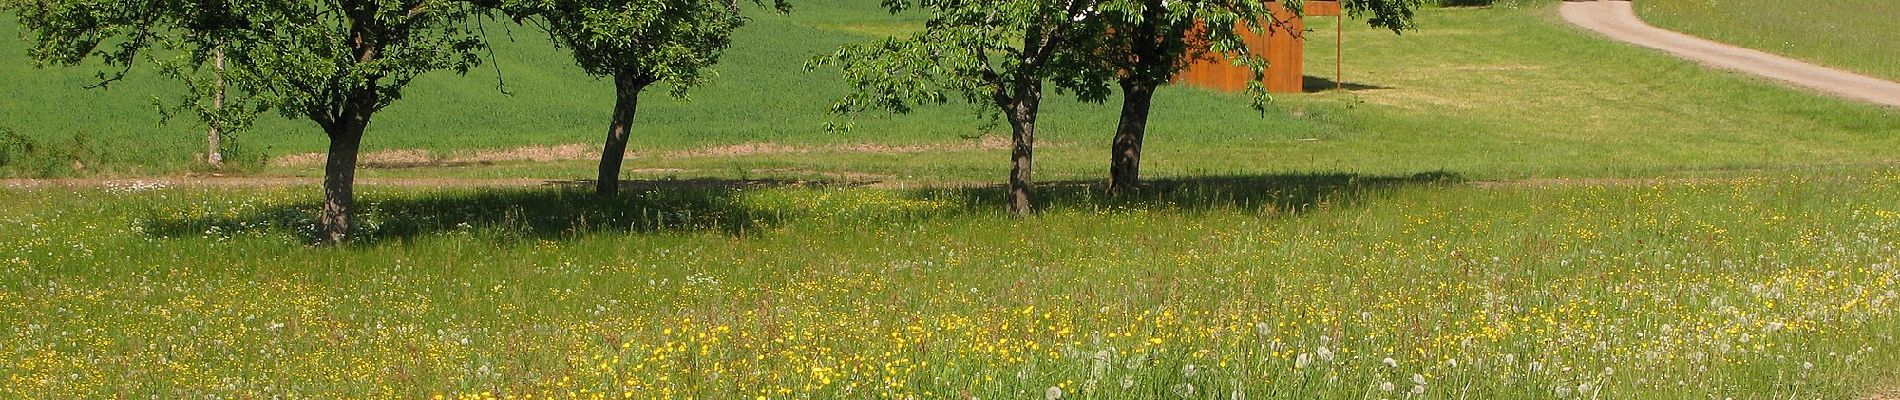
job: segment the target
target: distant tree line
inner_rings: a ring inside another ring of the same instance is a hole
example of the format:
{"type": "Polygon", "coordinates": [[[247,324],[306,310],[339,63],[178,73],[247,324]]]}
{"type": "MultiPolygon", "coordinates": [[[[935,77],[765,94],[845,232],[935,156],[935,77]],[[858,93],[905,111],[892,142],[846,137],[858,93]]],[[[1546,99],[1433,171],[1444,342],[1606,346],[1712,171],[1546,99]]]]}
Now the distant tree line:
{"type": "MultiPolygon", "coordinates": [[[[361,141],[377,113],[397,101],[414,78],[438,71],[465,73],[480,63],[487,48],[481,25],[501,18],[541,29],[588,74],[612,82],[616,95],[602,150],[595,191],[606,196],[617,192],[621,166],[642,93],[657,84],[676,97],[705,82],[736,31],[748,21],[737,0],[2,0],[0,10],[15,12],[33,45],[28,55],[46,65],[76,66],[90,59],[103,63],[97,86],[109,85],[143,62],[186,84],[176,108],[189,111],[211,127],[209,162],[217,163],[218,134],[243,128],[255,115],[272,111],[316,124],[328,137],[318,241],[333,244],[346,242],[352,224],[355,173],[361,141]]],[[[1141,147],[1155,89],[1170,82],[1193,59],[1215,55],[1227,57],[1260,77],[1267,65],[1247,47],[1241,33],[1280,29],[1261,0],[882,0],[888,11],[927,13],[924,29],[912,35],[845,47],[814,59],[810,67],[836,65],[853,91],[833,105],[832,112],[847,115],[873,110],[902,113],[920,105],[965,102],[1008,122],[1012,139],[1007,205],[1012,213],[1028,214],[1034,209],[1032,166],[1037,122],[1046,86],[1056,87],[1087,101],[1101,102],[1119,92],[1124,103],[1111,146],[1109,192],[1118,196],[1138,188],[1141,147]]],[[[1375,27],[1407,29],[1421,0],[1346,0],[1344,8],[1375,27]]],[[[759,7],[780,13],[791,11],[785,0],[749,0],[759,7]]],[[[1255,106],[1263,108],[1264,90],[1257,82],[1251,85],[1255,106]]],[[[1300,10],[1302,0],[1286,0],[1289,9],[1300,10]]]]}

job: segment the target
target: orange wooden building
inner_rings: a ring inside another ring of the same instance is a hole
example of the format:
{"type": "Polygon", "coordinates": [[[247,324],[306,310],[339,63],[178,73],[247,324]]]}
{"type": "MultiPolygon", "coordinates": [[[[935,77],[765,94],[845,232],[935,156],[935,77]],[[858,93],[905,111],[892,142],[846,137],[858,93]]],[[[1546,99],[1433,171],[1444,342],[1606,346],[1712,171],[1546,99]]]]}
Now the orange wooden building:
{"type": "MultiPolygon", "coordinates": [[[[1249,51],[1263,52],[1268,63],[1264,84],[1270,93],[1296,93],[1304,91],[1304,75],[1303,66],[1305,26],[1303,19],[1287,10],[1279,0],[1266,0],[1275,22],[1268,24],[1268,31],[1263,33],[1243,32],[1249,51]]],[[[1194,61],[1177,77],[1180,82],[1226,91],[1236,92],[1245,90],[1252,74],[1244,67],[1234,65],[1228,58],[1216,56],[1194,61]]],[[[1338,0],[1306,0],[1303,9],[1304,16],[1339,16],[1342,11],[1338,0]]]]}

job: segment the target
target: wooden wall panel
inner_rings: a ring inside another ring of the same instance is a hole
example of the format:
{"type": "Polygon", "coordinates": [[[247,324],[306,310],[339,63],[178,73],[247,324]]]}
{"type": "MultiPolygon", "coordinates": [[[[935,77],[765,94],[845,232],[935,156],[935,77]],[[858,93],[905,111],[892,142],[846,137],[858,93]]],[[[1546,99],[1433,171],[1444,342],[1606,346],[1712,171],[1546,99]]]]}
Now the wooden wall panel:
{"type": "MultiPolygon", "coordinates": [[[[1264,53],[1269,65],[1263,83],[1270,93],[1298,93],[1304,90],[1303,58],[1305,25],[1303,19],[1293,16],[1279,1],[1269,1],[1268,5],[1278,23],[1265,33],[1241,32],[1250,50],[1264,53]]],[[[1177,81],[1224,91],[1237,92],[1245,90],[1252,74],[1245,68],[1233,65],[1231,60],[1225,57],[1215,56],[1206,59],[1196,60],[1178,77],[1177,81]]],[[[1340,12],[1339,3],[1334,1],[1309,1],[1305,3],[1306,15],[1336,15],[1340,12]]]]}

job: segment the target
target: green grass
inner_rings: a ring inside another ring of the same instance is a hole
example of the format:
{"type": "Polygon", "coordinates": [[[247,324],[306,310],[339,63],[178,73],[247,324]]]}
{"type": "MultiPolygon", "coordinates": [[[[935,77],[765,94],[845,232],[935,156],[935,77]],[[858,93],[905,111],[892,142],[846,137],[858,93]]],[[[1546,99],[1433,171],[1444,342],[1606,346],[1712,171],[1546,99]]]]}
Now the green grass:
{"type": "Polygon", "coordinates": [[[566,189],[461,190],[367,189],[362,241],[348,249],[306,248],[316,198],[310,190],[149,188],[1,191],[0,245],[0,396],[16,398],[135,397],[399,397],[456,396],[699,398],[1042,398],[1054,387],[1070,398],[1220,397],[1345,399],[1404,396],[1423,380],[1423,398],[1855,398],[1890,381],[1900,358],[1900,296],[1900,170],[1694,183],[1535,187],[1471,185],[1434,177],[1323,175],[1210,177],[1162,184],[1134,201],[1096,199],[1099,188],[1067,187],[1046,190],[1051,206],[1035,219],[1003,215],[994,189],[893,190],[684,182],[642,187],[625,197],[604,200],[566,189]]]}
{"type": "MultiPolygon", "coordinates": [[[[843,90],[827,72],[802,73],[808,55],[915,26],[860,2],[810,1],[789,17],[758,17],[722,67],[723,78],[686,101],[652,100],[642,114],[628,193],[603,199],[578,188],[361,188],[358,240],[346,248],[311,247],[318,193],[310,188],[158,188],[125,180],[99,188],[0,189],[0,374],[0,398],[424,398],[428,397],[959,398],[1277,398],[1421,398],[1857,398],[1893,384],[1900,361],[1900,169],[1900,113],[1808,94],[1608,42],[1561,24],[1547,1],[1521,7],[1427,11],[1405,36],[1349,31],[1347,81],[1376,89],[1278,97],[1276,108],[1256,118],[1238,96],[1174,87],[1160,93],[1144,171],[1158,179],[1132,199],[1101,199],[1107,130],[1116,107],[1051,100],[1037,163],[1043,211],[1025,219],[1004,214],[995,182],[1006,167],[1004,151],[981,144],[982,122],[954,106],[901,117],[865,117],[852,132],[826,133],[822,106],[843,90]],[[1539,187],[1537,177],[1663,177],[1660,181],[1602,179],[1539,187]]],[[[606,87],[579,74],[528,31],[495,38],[511,96],[496,95],[494,75],[431,76],[376,122],[366,144],[375,149],[427,149],[436,162],[366,167],[364,177],[591,177],[589,160],[454,162],[475,150],[592,142],[605,111],[606,87]]],[[[0,167],[5,175],[145,175],[183,172],[198,144],[195,127],[154,127],[144,100],[166,86],[145,75],[107,92],[80,92],[87,70],[32,70],[11,43],[0,46],[0,146],[37,149],[0,167]]],[[[255,158],[317,151],[321,136],[304,124],[278,120],[240,139],[255,158]]],[[[275,166],[256,175],[315,175],[312,166],[275,166]]],[[[1313,52],[1312,75],[1330,72],[1330,52],[1313,52]]],[[[1329,43],[1332,24],[1313,20],[1315,41],[1329,43]]]]}
{"type": "MultiPolygon", "coordinates": [[[[1249,111],[1242,97],[1180,86],[1159,93],[1144,170],[1154,176],[1327,171],[1392,175],[1443,169],[1476,178],[1679,175],[1705,171],[1801,168],[1811,164],[1892,164],[1900,144],[1900,113],[1788,89],[1737,75],[1711,71],[1656,53],[1606,41],[1565,25],[1554,16],[1553,1],[1526,6],[1424,11],[1417,30],[1398,36],[1367,29],[1349,30],[1347,81],[1380,89],[1312,95],[1283,95],[1264,117],[1249,111]]],[[[865,116],[851,132],[826,133],[824,107],[845,90],[833,72],[804,73],[803,62],[838,45],[899,31],[915,20],[886,16],[879,8],[859,2],[806,1],[789,17],[758,15],[720,66],[721,80],[694,92],[690,102],[659,99],[644,103],[632,150],[657,152],[744,143],[769,143],[814,147],[804,154],[633,158],[629,169],[682,171],[629,174],[644,177],[791,177],[824,173],[948,181],[998,181],[1008,167],[1003,149],[893,154],[829,150],[861,143],[963,145],[979,135],[1003,135],[961,106],[942,107],[903,117],[865,116]]],[[[380,116],[365,142],[372,149],[425,149],[447,158],[476,149],[597,142],[609,104],[607,86],[581,75],[530,31],[517,28],[510,36],[491,29],[511,96],[498,95],[488,66],[466,77],[435,75],[420,81],[405,99],[380,116]]],[[[120,176],[182,170],[199,146],[198,129],[184,124],[154,129],[145,91],[163,85],[137,80],[107,93],[78,91],[90,70],[31,70],[17,47],[1,47],[0,74],[49,78],[0,81],[0,123],[29,137],[55,142],[85,131],[104,161],[92,169],[125,170],[120,176]]],[[[1107,138],[1118,106],[1078,103],[1053,94],[1045,115],[1038,173],[1045,179],[1098,179],[1106,169],[1107,138]]],[[[562,162],[509,162],[436,168],[384,168],[365,171],[364,176],[504,176],[566,179],[592,176],[592,164],[585,159],[562,162]]],[[[306,123],[267,122],[240,140],[249,149],[271,157],[321,150],[322,136],[306,123]]],[[[1331,75],[1331,51],[1312,51],[1312,75],[1331,75]]],[[[1316,43],[1331,43],[1331,19],[1319,18],[1312,25],[1316,43]]],[[[308,166],[265,168],[269,175],[315,175],[318,168],[308,166]]]]}
{"type": "Polygon", "coordinates": [[[1655,0],[1636,2],[1638,14],[1652,24],[1710,39],[1788,56],[1891,80],[1900,80],[1900,21],[1894,18],[1900,14],[1900,3],[1886,0],[1859,0],[1798,2],[1767,0],[1655,0]]]}

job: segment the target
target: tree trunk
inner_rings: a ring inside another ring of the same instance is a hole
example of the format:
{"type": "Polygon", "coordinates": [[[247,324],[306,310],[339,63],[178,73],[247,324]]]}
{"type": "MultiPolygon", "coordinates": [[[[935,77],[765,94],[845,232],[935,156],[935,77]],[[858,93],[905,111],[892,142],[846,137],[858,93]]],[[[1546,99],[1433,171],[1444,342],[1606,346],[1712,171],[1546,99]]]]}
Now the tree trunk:
{"type": "Polygon", "coordinates": [[[1146,127],[1150,112],[1155,86],[1138,81],[1124,80],[1122,84],[1123,90],[1123,104],[1117,129],[1112,142],[1110,172],[1108,192],[1110,196],[1122,196],[1133,192],[1139,183],[1139,173],[1142,148],[1146,127]]]}
{"type": "Polygon", "coordinates": [[[1011,170],[1008,185],[1008,212],[1018,216],[1025,216],[1033,213],[1033,189],[1032,166],[1037,114],[1039,110],[1040,88],[1038,83],[1019,84],[1016,98],[1005,106],[1012,132],[1011,170]]]}
{"type": "Polygon", "coordinates": [[[647,86],[633,77],[623,74],[615,77],[616,97],[612,118],[606,137],[598,169],[596,184],[596,194],[605,196],[617,193],[621,170],[631,127],[637,111],[638,95],[647,86]]]}
{"type": "MultiPolygon", "coordinates": [[[[225,98],[224,75],[224,54],[222,48],[218,47],[213,49],[214,83],[214,93],[212,109],[216,112],[221,112],[224,106],[225,98]]],[[[209,122],[207,141],[207,163],[214,167],[221,166],[223,159],[221,151],[221,137],[220,124],[222,120],[222,115],[214,115],[209,122]]]]}
{"type": "Polygon", "coordinates": [[[330,143],[326,159],[324,181],[324,197],[320,219],[319,242],[332,245],[345,243],[352,224],[354,175],[362,136],[365,130],[368,118],[366,114],[358,121],[339,122],[329,129],[330,143]]]}

